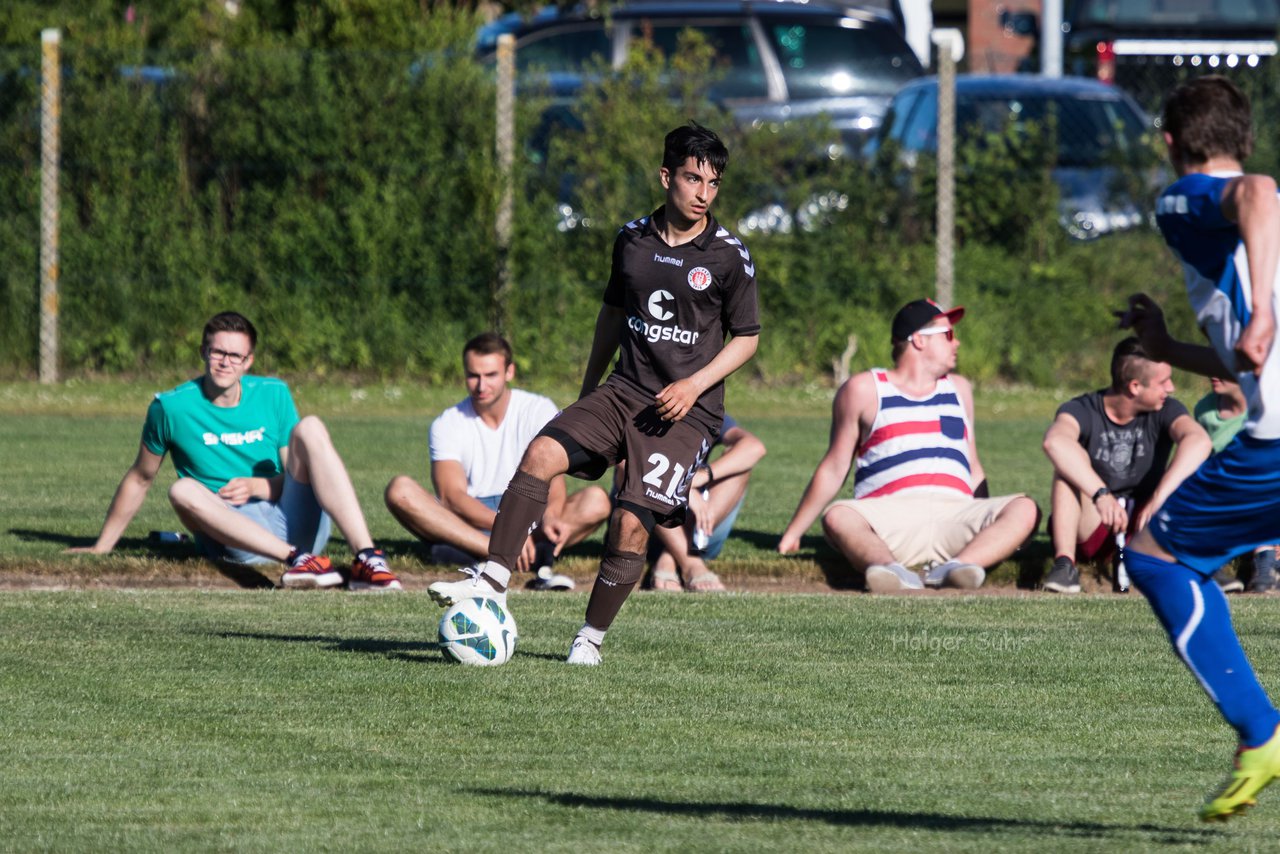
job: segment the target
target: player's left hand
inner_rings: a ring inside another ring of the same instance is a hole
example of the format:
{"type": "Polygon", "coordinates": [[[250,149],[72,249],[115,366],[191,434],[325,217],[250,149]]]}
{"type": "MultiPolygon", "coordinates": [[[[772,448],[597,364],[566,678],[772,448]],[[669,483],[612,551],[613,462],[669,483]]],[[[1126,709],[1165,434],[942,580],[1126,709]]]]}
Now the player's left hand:
{"type": "Polygon", "coordinates": [[[243,505],[250,499],[254,497],[254,478],[239,477],[230,480],[218,490],[218,496],[229,503],[235,506],[243,505]]]}
{"type": "Polygon", "coordinates": [[[714,530],[716,522],[713,511],[709,502],[703,498],[703,493],[701,489],[691,488],[689,493],[688,502],[689,509],[695,518],[695,529],[700,530],[709,537],[714,530]]]}
{"type": "Polygon", "coordinates": [[[1275,320],[1271,311],[1258,311],[1253,314],[1235,346],[1236,360],[1236,369],[1243,372],[1247,371],[1259,374],[1272,346],[1275,335],[1275,320]]]}
{"type": "Polygon", "coordinates": [[[571,531],[570,526],[558,518],[544,516],[540,529],[544,537],[554,545],[554,554],[558,557],[566,544],[571,531]]]}
{"type": "Polygon", "coordinates": [[[1163,311],[1159,305],[1143,292],[1129,296],[1127,310],[1114,312],[1120,329],[1132,329],[1147,348],[1153,351],[1169,337],[1163,311]]]}
{"type": "Polygon", "coordinates": [[[685,378],[672,383],[663,388],[656,396],[657,411],[662,420],[669,421],[679,421],[687,414],[698,399],[700,391],[691,379],[685,378]]]}

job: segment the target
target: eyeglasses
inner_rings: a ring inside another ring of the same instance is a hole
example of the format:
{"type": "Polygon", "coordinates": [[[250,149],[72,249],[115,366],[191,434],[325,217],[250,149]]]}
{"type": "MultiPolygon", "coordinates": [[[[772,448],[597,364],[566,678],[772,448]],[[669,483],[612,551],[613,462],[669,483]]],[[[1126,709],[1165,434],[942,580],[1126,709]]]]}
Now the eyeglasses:
{"type": "Polygon", "coordinates": [[[934,335],[945,335],[947,341],[954,341],[955,336],[954,329],[950,327],[929,327],[919,330],[915,333],[923,336],[934,335]]]}
{"type": "Polygon", "coordinates": [[[241,366],[250,354],[236,353],[214,348],[210,348],[206,350],[209,361],[214,362],[219,362],[224,360],[232,366],[241,366]]]}

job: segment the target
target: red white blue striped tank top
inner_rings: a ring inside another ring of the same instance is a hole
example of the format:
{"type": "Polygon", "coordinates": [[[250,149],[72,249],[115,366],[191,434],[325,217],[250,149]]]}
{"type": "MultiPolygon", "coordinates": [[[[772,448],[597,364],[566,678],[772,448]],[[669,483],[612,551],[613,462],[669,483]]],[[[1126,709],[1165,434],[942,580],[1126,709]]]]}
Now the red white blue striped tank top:
{"type": "Polygon", "coordinates": [[[884,369],[872,369],[878,397],[878,409],[868,437],[855,453],[856,471],[854,489],[854,499],[924,491],[973,496],[968,438],[970,420],[949,377],[939,379],[932,394],[924,398],[909,397],[891,383],[884,369]]]}

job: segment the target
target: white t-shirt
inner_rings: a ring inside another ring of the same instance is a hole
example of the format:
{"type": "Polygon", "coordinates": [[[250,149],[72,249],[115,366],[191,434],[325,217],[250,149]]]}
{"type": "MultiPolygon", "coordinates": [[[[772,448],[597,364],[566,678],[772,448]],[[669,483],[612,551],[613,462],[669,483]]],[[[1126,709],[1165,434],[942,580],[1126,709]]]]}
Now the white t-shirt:
{"type": "Polygon", "coordinates": [[[559,411],[555,404],[547,397],[512,388],[505,418],[497,429],[490,429],[476,413],[469,397],[448,409],[432,422],[429,433],[430,458],[432,462],[447,460],[457,461],[462,465],[467,479],[469,495],[473,497],[501,496],[516,471],[525,450],[534,437],[559,411]]]}

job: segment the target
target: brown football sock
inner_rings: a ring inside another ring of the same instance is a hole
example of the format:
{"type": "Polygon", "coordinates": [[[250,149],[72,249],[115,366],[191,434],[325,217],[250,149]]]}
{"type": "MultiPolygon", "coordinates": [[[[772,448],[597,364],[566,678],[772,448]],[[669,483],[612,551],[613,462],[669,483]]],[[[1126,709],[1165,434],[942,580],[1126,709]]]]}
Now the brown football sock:
{"type": "Polygon", "coordinates": [[[526,540],[533,526],[541,519],[547,504],[549,483],[518,470],[503,494],[490,538],[489,558],[510,570],[514,570],[526,540]]]}
{"type": "Polygon", "coordinates": [[[586,622],[591,626],[602,631],[607,630],[632,590],[643,575],[646,555],[616,552],[609,554],[602,560],[600,570],[593,587],[586,613],[586,622]]]}

